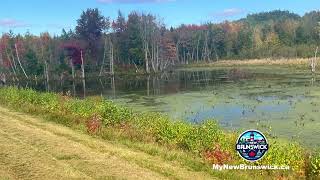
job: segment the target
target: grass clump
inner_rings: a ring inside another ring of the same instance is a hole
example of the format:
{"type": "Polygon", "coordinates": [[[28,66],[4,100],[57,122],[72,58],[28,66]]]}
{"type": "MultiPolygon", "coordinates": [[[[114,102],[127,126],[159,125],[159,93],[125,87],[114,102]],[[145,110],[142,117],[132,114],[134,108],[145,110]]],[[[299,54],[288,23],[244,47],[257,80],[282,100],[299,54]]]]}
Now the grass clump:
{"type": "MultiPolygon", "coordinates": [[[[20,89],[13,87],[0,88],[0,102],[4,105],[19,110],[36,114],[46,115],[48,119],[70,127],[75,127],[94,135],[104,138],[127,142],[137,141],[159,145],[174,150],[181,150],[190,154],[197,158],[201,157],[204,161],[205,167],[209,167],[213,164],[237,164],[241,163],[248,164],[237,155],[235,151],[235,144],[237,137],[237,133],[226,132],[221,129],[215,121],[207,121],[200,124],[192,124],[181,121],[174,121],[161,114],[155,113],[136,113],[124,107],[120,107],[109,101],[99,98],[77,99],[53,93],[42,93],[29,89],[20,89]]],[[[309,175],[313,177],[319,176],[320,172],[320,155],[306,156],[305,151],[302,147],[297,144],[284,142],[272,139],[270,143],[270,148],[266,156],[262,160],[255,163],[257,165],[289,165],[292,169],[286,175],[289,173],[295,177],[305,177],[309,175]]],[[[262,170],[256,173],[268,176],[273,173],[275,177],[283,177],[283,171],[273,172],[262,170]]],[[[146,150],[149,154],[156,155],[161,154],[157,149],[148,147],[146,150]]],[[[165,157],[171,160],[177,157],[165,157]]],[[[193,166],[191,162],[187,164],[193,166]]],[[[254,174],[255,172],[246,172],[254,174]]]]}

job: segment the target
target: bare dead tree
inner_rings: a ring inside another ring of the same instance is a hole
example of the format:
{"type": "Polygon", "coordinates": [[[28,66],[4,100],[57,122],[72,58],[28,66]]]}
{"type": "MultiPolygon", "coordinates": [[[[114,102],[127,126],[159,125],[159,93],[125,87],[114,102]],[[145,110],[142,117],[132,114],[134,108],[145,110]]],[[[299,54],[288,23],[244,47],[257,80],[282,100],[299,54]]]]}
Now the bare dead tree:
{"type": "Polygon", "coordinates": [[[148,55],[149,51],[149,45],[150,37],[149,39],[150,31],[150,24],[148,16],[145,16],[145,14],[142,18],[142,25],[141,30],[142,28],[142,34],[141,32],[143,47],[144,55],[145,65],[145,69],[147,73],[150,73],[149,63],[149,59],[148,55]]]}
{"type": "Polygon", "coordinates": [[[18,62],[20,66],[20,67],[22,70],[26,78],[28,79],[28,77],[21,63],[18,51],[17,45],[15,42],[15,49],[18,62]]]}
{"type": "MultiPolygon", "coordinates": [[[[40,42],[41,46],[41,57],[44,63],[44,76],[46,80],[47,88],[48,92],[50,90],[49,81],[49,66],[47,58],[48,58],[48,57],[45,57],[44,48],[44,42],[42,41],[40,42]]],[[[51,60],[49,60],[51,63],[52,56],[50,48],[49,48],[49,59],[51,60]]]]}
{"type": "Polygon", "coordinates": [[[108,63],[109,67],[109,72],[112,76],[114,73],[114,48],[113,43],[111,39],[111,37],[105,37],[104,49],[103,60],[102,64],[101,65],[99,76],[101,76],[103,72],[104,70],[105,72],[105,67],[107,63],[106,60],[108,57],[109,61],[108,63]]]}
{"type": "Polygon", "coordinates": [[[107,46],[107,37],[105,37],[104,48],[103,59],[100,70],[99,76],[101,76],[104,68],[106,56],[107,46]]]}
{"type": "Polygon", "coordinates": [[[11,54],[10,54],[14,67],[17,73],[18,69],[15,61],[15,58],[11,50],[11,54]]]}
{"type": "Polygon", "coordinates": [[[83,53],[82,49],[80,52],[81,58],[81,63],[82,75],[83,80],[85,77],[84,64],[83,53]]]}
{"type": "Polygon", "coordinates": [[[8,53],[6,51],[7,58],[9,62],[11,69],[14,75],[14,78],[12,79],[16,80],[14,79],[19,80],[17,76],[16,70],[11,60],[11,58],[10,58],[8,53]]]}
{"type": "Polygon", "coordinates": [[[86,89],[85,76],[84,65],[83,52],[84,51],[80,50],[81,62],[82,76],[83,88],[83,92],[84,98],[86,95],[86,89]]]}
{"type": "Polygon", "coordinates": [[[209,32],[208,30],[205,34],[204,44],[203,51],[203,60],[210,61],[210,53],[211,55],[208,45],[208,40],[209,32]]]}
{"type": "Polygon", "coordinates": [[[316,63],[317,59],[318,47],[316,47],[315,54],[314,58],[311,58],[311,72],[314,73],[315,73],[316,69],[316,63]]]}
{"type": "Polygon", "coordinates": [[[114,73],[114,47],[112,42],[110,39],[110,72],[112,76],[114,73]]]}
{"type": "Polygon", "coordinates": [[[197,41],[196,52],[196,60],[198,64],[199,61],[199,46],[200,42],[201,34],[200,34],[197,41]]]}
{"type": "Polygon", "coordinates": [[[70,62],[72,71],[72,78],[74,81],[75,77],[75,67],[73,61],[72,63],[72,59],[70,62]]]}

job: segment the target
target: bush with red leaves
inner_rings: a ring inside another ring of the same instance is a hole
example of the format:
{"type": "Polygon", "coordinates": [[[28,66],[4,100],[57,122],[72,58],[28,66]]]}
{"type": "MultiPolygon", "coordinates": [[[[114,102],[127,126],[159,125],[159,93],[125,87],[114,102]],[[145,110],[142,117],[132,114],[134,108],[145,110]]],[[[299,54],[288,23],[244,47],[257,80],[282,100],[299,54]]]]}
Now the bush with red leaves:
{"type": "Polygon", "coordinates": [[[208,161],[211,163],[216,164],[224,164],[231,161],[232,160],[232,156],[230,152],[225,151],[221,149],[220,145],[216,145],[212,150],[208,150],[203,153],[203,157],[208,161]]]}
{"type": "Polygon", "coordinates": [[[97,115],[93,115],[89,120],[88,119],[86,123],[87,131],[88,133],[93,134],[98,134],[96,133],[100,132],[102,123],[102,119],[101,116],[97,115]]]}

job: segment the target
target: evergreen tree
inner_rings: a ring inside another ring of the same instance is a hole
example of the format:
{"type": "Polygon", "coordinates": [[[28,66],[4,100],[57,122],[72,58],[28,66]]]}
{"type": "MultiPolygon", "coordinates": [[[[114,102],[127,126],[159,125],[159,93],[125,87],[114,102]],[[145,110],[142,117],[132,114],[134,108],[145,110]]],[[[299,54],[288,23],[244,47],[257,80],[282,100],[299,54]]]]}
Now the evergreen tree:
{"type": "Polygon", "coordinates": [[[109,26],[109,18],[107,18],[102,15],[101,14],[97,8],[95,9],[90,9],[91,8],[88,9],[82,13],[81,17],[77,21],[76,32],[78,36],[82,39],[87,42],[87,48],[91,57],[96,63],[97,65],[97,58],[98,50],[101,44],[99,44],[101,40],[102,33],[107,30],[108,30],[109,26]]]}

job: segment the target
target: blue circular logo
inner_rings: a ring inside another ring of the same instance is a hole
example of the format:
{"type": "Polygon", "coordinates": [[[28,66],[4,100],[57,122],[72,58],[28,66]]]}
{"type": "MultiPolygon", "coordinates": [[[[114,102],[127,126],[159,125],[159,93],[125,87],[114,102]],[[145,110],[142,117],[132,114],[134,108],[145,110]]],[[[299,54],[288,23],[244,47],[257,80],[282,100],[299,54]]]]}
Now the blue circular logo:
{"type": "Polygon", "coordinates": [[[248,130],[244,132],[239,136],[239,137],[236,144],[236,149],[240,156],[244,159],[248,161],[254,162],[262,158],[268,150],[268,145],[267,140],[264,135],[260,132],[256,130],[248,130]]]}

